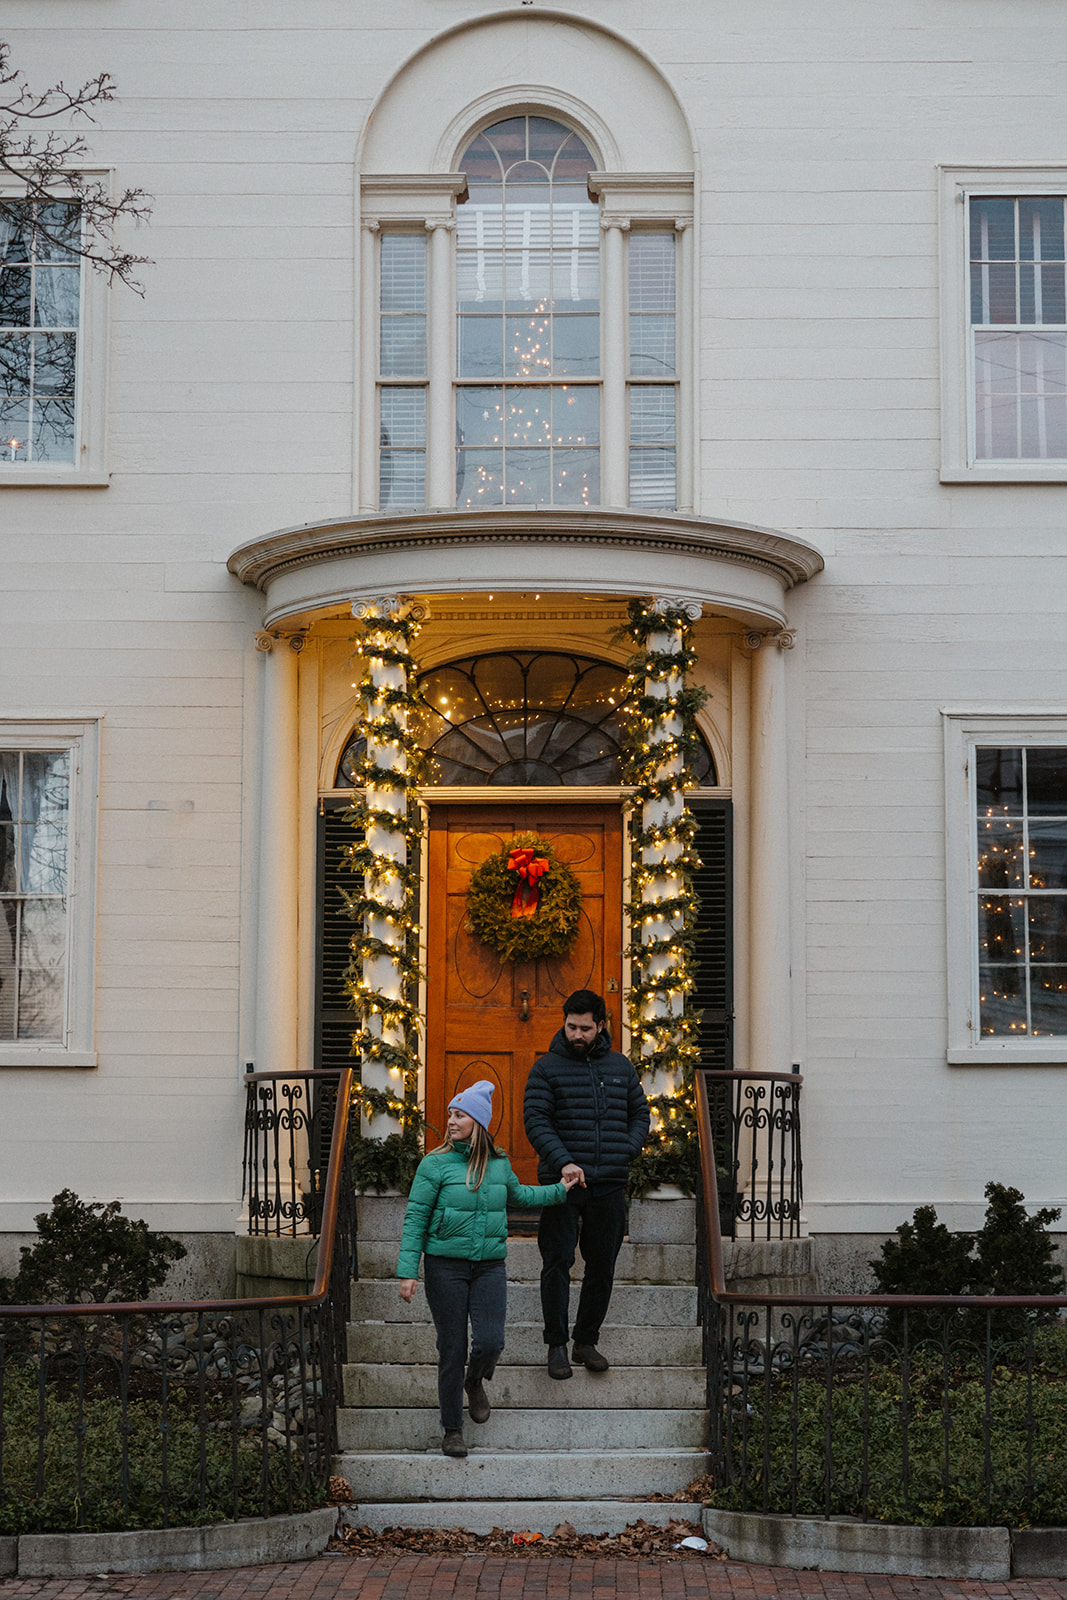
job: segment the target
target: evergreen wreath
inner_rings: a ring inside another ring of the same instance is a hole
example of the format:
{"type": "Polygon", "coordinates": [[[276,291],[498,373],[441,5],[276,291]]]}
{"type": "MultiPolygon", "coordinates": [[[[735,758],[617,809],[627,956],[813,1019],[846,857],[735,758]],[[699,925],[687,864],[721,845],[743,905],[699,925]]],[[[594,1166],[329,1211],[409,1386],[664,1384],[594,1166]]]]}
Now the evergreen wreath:
{"type": "Polygon", "coordinates": [[[501,962],[567,955],[577,937],[583,896],[579,882],[573,870],[560,860],[547,839],[526,831],[512,836],[472,874],[467,895],[467,925],[482,941],[499,954],[501,962]],[[516,857],[529,857],[528,862],[521,859],[509,866],[516,857]],[[537,897],[531,910],[531,892],[537,897]],[[542,862],[547,864],[539,873],[537,869],[542,862]]]}

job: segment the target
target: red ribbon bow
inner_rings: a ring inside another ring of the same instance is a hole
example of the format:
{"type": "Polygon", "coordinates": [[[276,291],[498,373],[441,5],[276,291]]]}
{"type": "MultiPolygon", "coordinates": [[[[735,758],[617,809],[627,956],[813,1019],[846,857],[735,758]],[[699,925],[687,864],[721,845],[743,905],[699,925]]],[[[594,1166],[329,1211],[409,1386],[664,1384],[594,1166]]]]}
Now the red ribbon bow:
{"type": "Polygon", "coordinates": [[[531,847],[512,849],[507,862],[508,870],[515,871],[519,878],[511,906],[511,918],[516,918],[534,915],[538,908],[540,896],[540,880],[549,870],[549,860],[537,856],[531,847]]]}

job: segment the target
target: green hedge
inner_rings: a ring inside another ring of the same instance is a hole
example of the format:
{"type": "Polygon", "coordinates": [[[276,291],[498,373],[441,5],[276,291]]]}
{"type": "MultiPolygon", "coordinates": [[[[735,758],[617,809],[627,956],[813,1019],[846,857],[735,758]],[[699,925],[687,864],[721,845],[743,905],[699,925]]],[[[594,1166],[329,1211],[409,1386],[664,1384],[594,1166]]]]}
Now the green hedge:
{"type": "Polygon", "coordinates": [[[302,1458],[295,1448],[288,1460],[283,1446],[269,1442],[264,1452],[258,1429],[238,1434],[236,1463],[228,1410],[219,1399],[202,1430],[197,1417],[197,1397],[177,1388],[170,1389],[165,1435],[158,1400],[129,1400],[124,1424],[119,1402],[111,1397],[86,1399],[46,1397],[44,1415],[43,1490],[37,1489],[40,1414],[36,1371],[6,1367],[3,1383],[3,1450],[0,1480],[0,1534],[138,1529],[171,1525],[196,1526],[246,1516],[305,1509],[322,1501],[313,1487],[304,1487],[302,1458]],[[124,1430],[128,1463],[128,1503],[123,1505],[122,1470],[124,1430]],[[201,1457],[205,1468],[203,1495],[200,1488],[201,1457]],[[81,1454],[81,1484],[78,1473],[79,1441],[81,1454]]]}
{"type": "Polygon", "coordinates": [[[753,1377],[744,1414],[734,1393],[731,1432],[736,1483],[712,1496],[717,1508],[808,1515],[853,1515],[896,1524],[1012,1527],[1067,1526],[1067,1328],[1034,1331],[1034,1364],[1000,1355],[987,1392],[980,1356],[955,1353],[947,1367],[937,1351],[917,1351],[910,1368],[907,1407],[899,1366],[872,1362],[865,1376],[844,1366],[834,1374],[829,1409],[826,1374],[796,1377],[776,1373],[768,1389],[762,1379],[753,1377]],[[763,1472],[765,1434],[771,1462],[765,1500],[763,1472]],[[742,1430],[747,1432],[747,1481],[743,1485],[742,1430]],[[906,1421],[908,1485],[903,1481],[906,1421]],[[988,1496],[985,1481],[987,1444],[990,1462],[988,1496]],[[790,1492],[795,1460],[796,1498],[790,1492]],[[833,1464],[827,1491],[826,1459],[833,1464]],[[797,1411],[795,1438],[792,1422],[794,1399],[797,1411]]]}

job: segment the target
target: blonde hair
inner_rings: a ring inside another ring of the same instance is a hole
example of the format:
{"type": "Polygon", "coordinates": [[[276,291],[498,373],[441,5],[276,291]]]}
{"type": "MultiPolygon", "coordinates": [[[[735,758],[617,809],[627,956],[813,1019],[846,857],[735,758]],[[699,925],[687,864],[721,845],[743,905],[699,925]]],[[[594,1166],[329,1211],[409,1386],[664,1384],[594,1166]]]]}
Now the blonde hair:
{"type": "MultiPolygon", "coordinates": [[[[473,1130],[469,1143],[469,1150],[466,1179],[466,1186],[472,1190],[478,1190],[484,1178],[490,1159],[501,1156],[504,1152],[495,1145],[486,1129],[472,1118],[473,1130]]],[[[444,1151],[455,1149],[455,1144],[450,1133],[446,1133],[445,1138],[437,1148],[444,1151]]]]}

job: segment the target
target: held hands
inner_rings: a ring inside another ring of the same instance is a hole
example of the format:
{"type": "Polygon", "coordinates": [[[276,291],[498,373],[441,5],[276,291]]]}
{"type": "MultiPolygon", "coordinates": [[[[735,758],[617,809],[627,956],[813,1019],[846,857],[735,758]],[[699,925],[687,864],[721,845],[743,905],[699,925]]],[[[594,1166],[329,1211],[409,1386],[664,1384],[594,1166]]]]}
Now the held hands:
{"type": "Polygon", "coordinates": [[[573,1163],[569,1163],[561,1169],[561,1179],[568,1193],[575,1185],[585,1186],[584,1169],[573,1163]]]}
{"type": "Polygon", "coordinates": [[[417,1287],[418,1279],[402,1279],[399,1283],[399,1293],[402,1300],[406,1303],[411,1303],[414,1297],[417,1287]]]}

